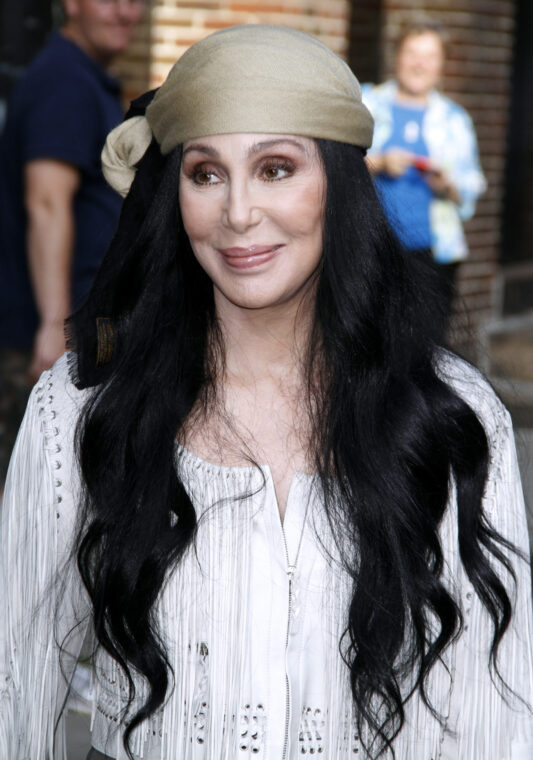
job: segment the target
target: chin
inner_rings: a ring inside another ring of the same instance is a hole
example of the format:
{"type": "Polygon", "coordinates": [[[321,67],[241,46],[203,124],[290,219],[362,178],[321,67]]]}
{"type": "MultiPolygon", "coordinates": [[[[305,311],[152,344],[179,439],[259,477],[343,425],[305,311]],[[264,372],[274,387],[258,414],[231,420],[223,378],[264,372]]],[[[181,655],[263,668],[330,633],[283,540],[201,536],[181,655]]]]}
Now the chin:
{"type": "Polygon", "coordinates": [[[126,49],[129,44],[131,40],[132,35],[129,31],[128,33],[120,34],[114,33],[109,45],[109,53],[114,54],[120,54],[126,49]]]}
{"type": "Polygon", "coordinates": [[[276,310],[282,313],[285,308],[291,311],[295,304],[300,304],[306,297],[306,291],[299,291],[296,293],[279,292],[275,293],[237,293],[233,292],[221,293],[223,299],[234,307],[248,311],[253,312],[276,310]]]}
{"type": "Polygon", "coordinates": [[[280,300],[268,298],[259,298],[251,296],[243,297],[228,298],[227,300],[231,302],[234,307],[249,311],[259,311],[277,307],[283,305],[283,300],[280,300]]]}

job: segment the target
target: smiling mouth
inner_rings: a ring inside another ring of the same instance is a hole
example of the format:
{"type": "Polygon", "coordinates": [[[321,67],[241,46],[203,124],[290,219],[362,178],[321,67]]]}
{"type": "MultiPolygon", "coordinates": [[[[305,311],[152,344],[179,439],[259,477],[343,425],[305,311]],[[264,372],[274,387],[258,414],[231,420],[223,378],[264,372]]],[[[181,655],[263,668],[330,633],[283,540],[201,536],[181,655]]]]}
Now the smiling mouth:
{"type": "Polygon", "coordinates": [[[274,245],[254,245],[246,248],[240,247],[235,247],[223,249],[218,249],[224,261],[231,267],[237,269],[249,269],[260,265],[272,259],[283,246],[281,243],[274,245]]]}

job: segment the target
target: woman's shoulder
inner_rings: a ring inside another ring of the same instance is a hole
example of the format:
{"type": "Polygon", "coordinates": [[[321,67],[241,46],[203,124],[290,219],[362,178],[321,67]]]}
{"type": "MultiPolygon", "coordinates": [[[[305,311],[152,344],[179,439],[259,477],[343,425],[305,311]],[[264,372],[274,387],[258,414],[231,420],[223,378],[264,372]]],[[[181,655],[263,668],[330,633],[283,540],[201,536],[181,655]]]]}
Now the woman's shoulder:
{"type": "Polygon", "coordinates": [[[397,89],[396,81],[392,80],[388,80],[379,84],[369,83],[364,83],[361,85],[363,101],[367,101],[379,103],[389,103],[393,101],[395,97],[397,89]]]}
{"type": "Polygon", "coordinates": [[[495,440],[502,428],[509,428],[511,425],[509,413],[484,374],[469,362],[450,351],[441,350],[437,356],[435,366],[439,377],[451,387],[459,397],[469,405],[479,418],[490,440],[495,440]]]}
{"type": "Polygon", "coordinates": [[[71,352],[66,352],[57,360],[51,368],[42,373],[32,392],[32,398],[34,402],[52,406],[56,414],[67,415],[72,419],[71,415],[78,413],[87,397],[87,391],[78,389],[72,379],[75,362],[75,355],[71,352]]]}
{"type": "Polygon", "coordinates": [[[52,521],[65,535],[70,534],[75,516],[79,490],[79,481],[77,459],[75,455],[75,440],[77,425],[87,392],[77,390],[70,376],[68,355],[64,355],[50,369],[43,372],[32,390],[12,454],[5,485],[2,514],[6,526],[23,515],[27,515],[25,530],[39,532],[52,521]]]}
{"type": "Polygon", "coordinates": [[[76,426],[84,403],[87,398],[87,391],[78,389],[72,379],[72,369],[75,355],[71,353],[64,353],[51,368],[43,372],[32,390],[28,404],[27,416],[40,421],[33,433],[43,435],[48,439],[54,439],[62,450],[71,450],[73,445],[76,426]]]}
{"type": "Polygon", "coordinates": [[[454,117],[471,123],[471,119],[466,109],[454,100],[439,90],[434,90],[430,93],[429,100],[429,107],[430,111],[441,114],[447,118],[451,118],[454,117]]]}

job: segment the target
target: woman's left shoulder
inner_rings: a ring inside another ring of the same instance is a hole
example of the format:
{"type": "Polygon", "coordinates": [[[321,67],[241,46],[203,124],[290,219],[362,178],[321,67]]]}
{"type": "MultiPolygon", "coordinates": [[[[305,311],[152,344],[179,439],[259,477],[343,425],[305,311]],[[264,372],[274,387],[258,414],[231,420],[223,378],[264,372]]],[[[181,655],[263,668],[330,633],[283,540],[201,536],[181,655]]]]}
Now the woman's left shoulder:
{"type": "Polygon", "coordinates": [[[437,355],[435,361],[435,368],[439,377],[450,386],[455,393],[474,411],[482,423],[489,438],[493,439],[502,428],[511,428],[511,422],[509,413],[486,377],[481,371],[469,362],[450,351],[442,349],[437,355]]]}
{"type": "Polygon", "coordinates": [[[470,116],[464,107],[442,92],[438,90],[433,90],[429,97],[430,108],[434,111],[437,109],[444,114],[446,113],[447,118],[455,117],[460,119],[464,119],[470,122],[470,116]]]}

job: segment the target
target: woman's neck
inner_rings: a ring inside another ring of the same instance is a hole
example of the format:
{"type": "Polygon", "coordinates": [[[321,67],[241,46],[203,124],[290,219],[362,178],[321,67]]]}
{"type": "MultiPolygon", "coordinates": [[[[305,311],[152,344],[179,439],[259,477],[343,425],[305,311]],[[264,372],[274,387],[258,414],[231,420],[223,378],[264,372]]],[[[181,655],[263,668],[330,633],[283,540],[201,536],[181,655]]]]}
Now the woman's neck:
{"type": "Polygon", "coordinates": [[[428,105],[429,92],[421,93],[413,93],[403,89],[399,84],[396,95],[396,101],[408,106],[412,106],[422,108],[428,105]]]}
{"type": "Polygon", "coordinates": [[[208,406],[200,404],[194,409],[179,435],[180,442],[203,459],[229,466],[248,465],[250,460],[270,465],[282,518],[292,477],[296,471],[312,471],[313,461],[308,458],[311,425],[307,398],[306,365],[313,313],[312,309],[305,309],[301,300],[298,308],[241,309],[225,301],[217,304],[215,300],[220,333],[213,345],[214,352],[223,351],[223,361],[218,363],[214,355],[215,383],[214,403],[208,406]]]}
{"type": "Polygon", "coordinates": [[[299,382],[308,348],[312,326],[312,312],[300,303],[298,307],[270,307],[266,309],[242,309],[226,302],[217,312],[223,340],[224,352],[224,383],[235,386],[260,385],[269,384],[274,385],[299,382]]]}

